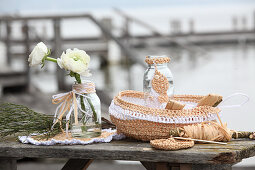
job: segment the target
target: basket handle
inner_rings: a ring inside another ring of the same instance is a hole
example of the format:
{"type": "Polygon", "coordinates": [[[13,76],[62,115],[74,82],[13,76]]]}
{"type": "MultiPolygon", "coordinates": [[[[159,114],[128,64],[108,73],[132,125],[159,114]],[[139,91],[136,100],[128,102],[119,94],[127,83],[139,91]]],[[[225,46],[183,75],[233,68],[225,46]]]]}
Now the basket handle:
{"type": "Polygon", "coordinates": [[[217,107],[222,108],[229,108],[240,107],[248,102],[250,98],[249,97],[249,96],[243,93],[235,93],[229,96],[218,105],[217,107]],[[239,104],[229,105],[224,105],[224,103],[234,97],[237,96],[244,97],[244,101],[243,102],[239,104]]]}

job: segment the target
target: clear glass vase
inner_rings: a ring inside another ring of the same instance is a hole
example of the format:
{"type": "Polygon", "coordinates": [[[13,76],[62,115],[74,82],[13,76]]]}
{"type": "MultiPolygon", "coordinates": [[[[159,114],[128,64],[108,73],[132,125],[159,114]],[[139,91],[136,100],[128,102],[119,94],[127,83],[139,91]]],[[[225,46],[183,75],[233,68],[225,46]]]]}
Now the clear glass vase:
{"type": "Polygon", "coordinates": [[[94,87],[90,87],[91,83],[95,84],[91,81],[87,81],[80,84],[75,83],[73,86],[73,91],[75,92],[77,101],[77,116],[75,116],[75,109],[74,109],[70,119],[70,126],[72,137],[76,137],[87,138],[97,137],[101,135],[101,105],[100,100],[95,91],[94,87]]]}
{"type": "MultiPolygon", "coordinates": [[[[167,62],[163,63],[156,63],[157,69],[158,71],[166,77],[169,83],[169,87],[167,91],[167,94],[170,98],[173,97],[174,91],[173,77],[172,73],[168,67],[167,62]]],[[[151,90],[151,81],[153,78],[155,71],[155,64],[148,64],[148,68],[146,70],[144,74],[143,81],[143,90],[145,94],[149,94],[151,90]]],[[[166,58],[166,56],[148,56],[149,59],[155,59],[166,58]]]]}

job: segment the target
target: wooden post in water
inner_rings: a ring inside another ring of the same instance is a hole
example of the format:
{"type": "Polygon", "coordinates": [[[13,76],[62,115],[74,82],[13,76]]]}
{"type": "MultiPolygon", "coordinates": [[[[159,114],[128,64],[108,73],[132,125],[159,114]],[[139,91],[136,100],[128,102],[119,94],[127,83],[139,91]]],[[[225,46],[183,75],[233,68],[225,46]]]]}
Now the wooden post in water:
{"type": "Polygon", "coordinates": [[[247,28],[247,20],[245,16],[243,16],[242,19],[242,29],[244,32],[247,28]]]}
{"type": "Polygon", "coordinates": [[[253,13],[253,28],[255,32],[255,10],[253,13]]]}
{"type": "Polygon", "coordinates": [[[189,21],[189,33],[192,34],[194,33],[194,21],[195,20],[191,19],[189,21]]]}
{"type": "Polygon", "coordinates": [[[2,21],[0,19],[0,39],[1,41],[2,29],[2,21]]]}
{"type": "MultiPolygon", "coordinates": [[[[61,39],[61,32],[60,23],[60,19],[58,18],[53,20],[54,24],[54,56],[56,57],[60,57],[62,52],[61,39]]],[[[57,68],[57,72],[56,70],[57,76],[57,80],[58,90],[65,90],[65,74],[64,70],[59,68],[58,66],[57,68]]]]}
{"type": "Polygon", "coordinates": [[[233,30],[236,31],[238,30],[238,20],[236,16],[233,16],[232,20],[233,30]]]}
{"type": "Polygon", "coordinates": [[[25,57],[24,57],[26,68],[25,73],[26,79],[26,83],[25,87],[27,91],[30,91],[31,90],[30,81],[30,71],[29,62],[28,64],[27,59],[30,53],[30,49],[29,36],[29,30],[28,21],[26,20],[24,20],[23,23],[22,31],[24,36],[24,41],[25,53],[25,57]]]}
{"type": "MultiPolygon", "coordinates": [[[[130,18],[126,17],[125,16],[125,21],[123,29],[123,34],[124,42],[128,48],[130,46],[129,42],[130,36],[130,20],[131,22],[130,18]]],[[[126,88],[130,89],[133,89],[132,78],[132,72],[131,70],[132,66],[130,62],[129,57],[122,52],[122,55],[125,55],[123,62],[125,64],[128,74],[128,87],[126,88]]]]}
{"type": "Polygon", "coordinates": [[[125,37],[129,37],[130,35],[129,31],[130,23],[130,19],[129,18],[125,18],[125,21],[123,31],[123,36],[125,37]]]}
{"type": "MultiPolygon", "coordinates": [[[[101,20],[101,21],[105,28],[109,30],[112,30],[113,28],[112,23],[112,19],[108,17],[106,17],[101,20]]],[[[108,36],[102,33],[102,36],[106,39],[107,39],[108,41],[109,37],[106,37],[108,36]]]]}
{"type": "MultiPolygon", "coordinates": [[[[125,45],[129,47],[129,39],[130,35],[129,30],[130,24],[130,20],[129,18],[125,18],[125,21],[123,29],[123,33],[124,43],[127,44],[125,45]]],[[[129,59],[127,55],[126,56],[122,51],[122,55],[125,55],[125,59],[124,57],[123,60],[124,58],[123,62],[125,65],[129,65],[130,63],[129,64],[129,59]]]]}
{"type": "Polygon", "coordinates": [[[10,65],[11,61],[11,57],[10,46],[10,42],[11,30],[10,21],[8,20],[6,20],[6,37],[5,42],[6,46],[6,50],[7,64],[10,65]]]}
{"type": "Polygon", "coordinates": [[[170,20],[171,34],[180,34],[181,32],[181,24],[180,20],[172,20],[171,22],[170,20]]]}
{"type": "MultiPolygon", "coordinates": [[[[107,49],[106,54],[105,52],[101,58],[101,66],[108,65],[110,61],[109,48],[110,47],[109,43],[111,43],[110,37],[109,37],[102,32],[102,35],[101,35],[103,39],[107,42],[107,49]]],[[[104,18],[101,21],[101,22],[105,27],[106,28],[109,30],[112,30],[113,28],[112,23],[112,19],[108,17],[104,18]]]]}

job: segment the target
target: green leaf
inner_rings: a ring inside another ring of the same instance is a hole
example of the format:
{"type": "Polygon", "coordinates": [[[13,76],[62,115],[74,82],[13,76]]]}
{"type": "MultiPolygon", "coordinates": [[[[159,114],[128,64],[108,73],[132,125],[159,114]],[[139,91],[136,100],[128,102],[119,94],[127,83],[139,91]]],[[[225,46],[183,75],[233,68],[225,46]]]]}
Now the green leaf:
{"type": "Polygon", "coordinates": [[[49,56],[51,55],[51,49],[48,49],[48,51],[46,55],[49,56]]]}
{"type": "Polygon", "coordinates": [[[45,65],[46,58],[51,55],[51,49],[48,49],[47,54],[43,57],[41,65],[42,65],[41,67],[42,69],[45,65]]]}
{"type": "Polygon", "coordinates": [[[71,71],[70,72],[69,74],[71,77],[75,77],[75,73],[71,71]]]}
{"type": "Polygon", "coordinates": [[[47,55],[46,54],[42,60],[41,66],[42,64],[41,68],[43,68],[45,65],[45,61],[47,57],[47,55]]]}

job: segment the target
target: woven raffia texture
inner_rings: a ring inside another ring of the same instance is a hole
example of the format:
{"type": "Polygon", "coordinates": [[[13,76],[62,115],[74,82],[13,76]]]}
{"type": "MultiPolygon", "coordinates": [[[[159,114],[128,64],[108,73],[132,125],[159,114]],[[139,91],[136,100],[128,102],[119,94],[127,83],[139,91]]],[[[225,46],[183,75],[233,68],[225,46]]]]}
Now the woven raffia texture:
{"type": "Polygon", "coordinates": [[[194,141],[189,141],[179,140],[171,138],[167,138],[169,139],[161,139],[151,140],[150,142],[151,146],[152,146],[157,149],[166,150],[176,150],[189,148],[194,146],[194,141]]]}
{"type": "Polygon", "coordinates": [[[147,107],[144,98],[144,92],[131,91],[129,90],[120,92],[117,96],[115,96],[109,108],[109,111],[112,122],[116,125],[118,132],[123,133],[127,136],[132,137],[139,140],[147,141],[155,139],[169,138],[170,137],[169,133],[171,129],[178,127],[183,127],[183,126],[202,122],[215,120],[217,119],[217,115],[220,111],[220,109],[215,107],[206,106],[202,106],[196,107],[197,103],[201,100],[203,96],[195,95],[175,95],[174,99],[180,102],[185,104],[185,108],[181,110],[174,110],[160,109],[151,107],[147,107]]]}
{"type": "Polygon", "coordinates": [[[169,57],[165,57],[153,58],[149,58],[149,56],[146,56],[145,62],[148,64],[158,64],[169,63],[170,62],[170,58],[169,57]]]}

